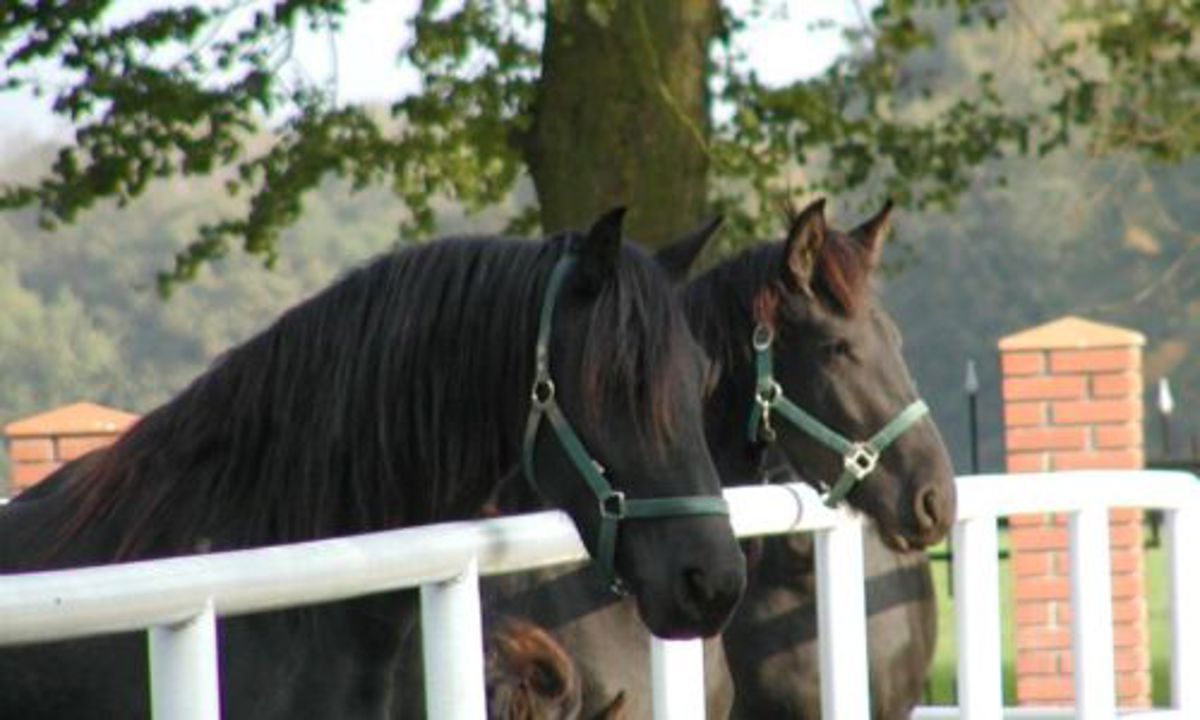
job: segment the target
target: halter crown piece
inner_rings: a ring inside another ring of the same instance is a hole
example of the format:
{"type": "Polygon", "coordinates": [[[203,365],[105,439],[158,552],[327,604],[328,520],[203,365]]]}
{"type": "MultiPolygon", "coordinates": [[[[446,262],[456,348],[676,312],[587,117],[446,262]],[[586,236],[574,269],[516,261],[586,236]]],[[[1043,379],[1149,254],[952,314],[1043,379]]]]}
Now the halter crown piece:
{"type": "Polygon", "coordinates": [[[880,455],[885,449],[929,412],[927,404],[919,399],[911,403],[867,441],[852,441],[827,426],[787,398],[773,374],[772,345],[774,337],[773,331],[766,325],[757,324],[752,339],[756,362],[757,379],[754,403],[750,415],[748,432],[751,442],[762,440],[773,442],[777,434],[771,423],[771,411],[777,411],[783,418],[808,435],[841,455],[843,459],[843,471],[825,499],[826,506],[834,507],[850,492],[854,485],[865,480],[876,469],[880,455]]]}
{"type": "Polygon", "coordinates": [[[534,472],[534,451],[542,419],[546,419],[563,449],[598,502],[600,522],[594,553],[594,559],[613,591],[622,595],[625,591],[624,585],[615,573],[614,563],[615,547],[619,523],[625,520],[701,515],[729,515],[729,505],[722,496],[681,496],[661,498],[627,498],[622,491],[615,490],[606,478],[604,467],[591,456],[563,413],[556,399],[556,389],[550,373],[549,347],[554,308],[564,280],[577,262],[569,249],[557,262],[549,278],[540,311],[536,350],[535,375],[531,391],[531,407],[526,426],[523,448],[523,466],[527,479],[540,495],[534,472]]]}

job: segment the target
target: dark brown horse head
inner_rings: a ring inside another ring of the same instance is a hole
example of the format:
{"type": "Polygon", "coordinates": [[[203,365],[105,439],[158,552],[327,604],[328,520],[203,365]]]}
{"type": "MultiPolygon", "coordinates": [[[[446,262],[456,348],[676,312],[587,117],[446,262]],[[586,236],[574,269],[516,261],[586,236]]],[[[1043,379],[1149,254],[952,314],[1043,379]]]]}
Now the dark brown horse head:
{"type": "MultiPolygon", "coordinates": [[[[890,222],[891,203],[849,233],[838,230],[826,223],[824,200],[817,200],[798,212],[789,213],[788,232],[783,242],[760,244],[698,277],[685,290],[685,302],[693,330],[717,366],[706,419],[710,448],[725,483],[756,482],[765,448],[772,443],[800,475],[822,489],[832,490],[846,472],[850,445],[879,438],[886,427],[898,431],[873,457],[849,458],[869,470],[858,480],[845,483],[845,501],[875,519],[886,542],[896,549],[922,548],[943,539],[952,524],[956,506],[952,464],[937,428],[923,408],[901,352],[900,331],[872,292],[871,282],[878,268],[890,222]],[[758,398],[774,399],[774,388],[764,388],[763,354],[769,354],[769,383],[800,412],[787,413],[781,401],[762,413],[758,398]],[[788,418],[804,414],[842,440],[832,440],[812,423],[788,418]]],[[[664,254],[679,263],[681,252],[664,254]]]]}

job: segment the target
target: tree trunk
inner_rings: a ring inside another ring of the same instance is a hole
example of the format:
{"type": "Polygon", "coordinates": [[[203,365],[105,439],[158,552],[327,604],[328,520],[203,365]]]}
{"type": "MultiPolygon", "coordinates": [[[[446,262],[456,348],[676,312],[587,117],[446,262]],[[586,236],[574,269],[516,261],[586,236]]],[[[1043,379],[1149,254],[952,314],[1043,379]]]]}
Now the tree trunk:
{"type": "Polygon", "coordinates": [[[699,223],[705,211],[709,160],[706,147],[709,135],[707,75],[709,46],[717,27],[717,0],[549,0],[542,71],[526,155],[539,200],[543,227],[547,232],[584,227],[604,211],[619,204],[629,206],[626,227],[629,236],[650,247],[660,246],[699,223]]]}

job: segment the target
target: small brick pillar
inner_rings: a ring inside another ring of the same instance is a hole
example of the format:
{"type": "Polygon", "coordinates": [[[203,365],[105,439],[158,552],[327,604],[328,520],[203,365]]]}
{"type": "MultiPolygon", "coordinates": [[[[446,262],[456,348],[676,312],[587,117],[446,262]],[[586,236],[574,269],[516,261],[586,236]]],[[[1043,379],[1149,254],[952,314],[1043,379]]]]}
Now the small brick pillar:
{"type": "MultiPolygon", "coordinates": [[[[1029,472],[1089,469],[1135,469],[1144,467],[1142,420],[1143,416],[1142,350],[1144,335],[1070,316],[1004,338],[1000,342],[1008,472],[1029,472]]],[[[1062,705],[1074,703],[1067,520],[1064,515],[1020,515],[1010,518],[1010,540],[1015,599],[1017,702],[1026,705],[1062,705]]],[[[1145,597],[1142,511],[1116,508],[1110,514],[1115,659],[1117,702],[1123,707],[1145,707],[1150,705],[1151,689],[1147,601],[1145,597]]]]}
{"type": "Polygon", "coordinates": [[[80,402],[6,424],[4,432],[11,471],[9,494],[14,495],[42,480],[65,463],[81,456],[94,449],[108,445],[137,420],[138,416],[92,403],[80,402]]]}

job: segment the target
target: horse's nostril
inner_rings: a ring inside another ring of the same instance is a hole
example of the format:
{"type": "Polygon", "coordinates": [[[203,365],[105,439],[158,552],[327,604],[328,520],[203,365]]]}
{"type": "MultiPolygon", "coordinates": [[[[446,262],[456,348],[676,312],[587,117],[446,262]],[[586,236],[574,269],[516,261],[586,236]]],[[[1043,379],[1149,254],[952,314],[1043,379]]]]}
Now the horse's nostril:
{"type": "Polygon", "coordinates": [[[684,570],[685,591],[689,599],[699,608],[703,608],[709,605],[715,597],[716,591],[709,579],[707,574],[702,568],[689,568],[684,570]]]}
{"type": "Polygon", "coordinates": [[[919,525],[922,531],[927,532],[941,528],[943,524],[941,513],[942,500],[938,491],[934,486],[927,486],[919,491],[916,497],[914,511],[919,525]]]}
{"type": "Polygon", "coordinates": [[[739,599],[742,591],[743,575],[736,572],[712,572],[696,567],[684,568],[682,580],[683,603],[698,615],[719,615],[727,612],[739,599]]]}
{"type": "Polygon", "coordinates": [[[682,564],[671,577],[671,591],[673,607],[665,623],[651,626],[656,635],[665,638],[681,638],[710,637],[716,634],[728,619],[741,597],[745,582],[744,566],[740,563],[710,565],[703,562],[682,564]]]}

